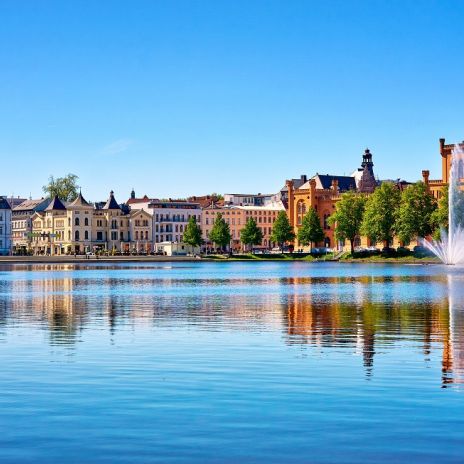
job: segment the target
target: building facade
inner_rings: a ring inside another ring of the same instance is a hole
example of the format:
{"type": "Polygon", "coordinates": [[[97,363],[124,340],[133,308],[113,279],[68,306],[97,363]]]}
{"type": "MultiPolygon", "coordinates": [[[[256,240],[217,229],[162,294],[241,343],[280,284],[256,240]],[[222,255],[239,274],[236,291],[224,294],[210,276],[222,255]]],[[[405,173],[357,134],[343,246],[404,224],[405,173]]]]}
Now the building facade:
{"type": "Polygon", "coordinates": [[[11,228],[12,220],[12,215],[11,208],[9,203],[5,197],[0,197],[0,255],[4,256],[6,255],[10,255],[12,250],[12,232],[11,228]]]}
{"type": "Polygon", "coordinates": [[[262,243],[254,248],[270,249],[274,245],[271,241],[272,228],[279,212],[285,210],[284,204],[280,201],[269,202],[266,206],[237,206],[229,204],[219,205],[213,203],[202,210],[201,221],[202,236],[205,243],[204,248],[211,251],[215,246],[209,239],[209,234],[212,228],[217,215],[220,213],[229,226],[231,235],[231,242],[229,248],[235,251],[245,250],[240,240],[241,231],[250,217],[255,220],[263,235],[262,243]]]}
{"type": "MultiPolygon", "coordinates": [[[[287,203],[287,213],[296,236],[306,213],[312,208],[318,213],[325,237],[323,242],[315,244],[316,248],[322,246],[341,250],[348,249],[348,244],[343,241],[336,240],[334,227],[330,225],[328,219],[334,213],[337,203],[344,192],[353,191],[368,195],[372,193],[379,184],[374,175],[372,155],[368,148],[363,153],[361,167],[355,170],[351,176],[325,175],[317,174],[298,187],[295,187],[294,181],[289,179],[286,183],[287,203]]],[[[368,246],[377,245],[365,237],[358,237],[355,241],[355,246],[368,246]]],[[[295,239],[294,248],[309,251],[309,247],[304,246],[295,239]]]]}
{"type": "Polygon", "coordinates": [[[21,203],[12,209],[12,237],[13,253],[19,255],[26,255],[32,253],[32,216],[37,212],[43,212],[52,200],[44,197],[39,199],[33,199],[25,200],[21,203]]]}
{"type": "Polygon", "coordinates": [[[131,199],[127,202],[132,209],[143,210],[150,214],[152,222],[152,243],[155,250],[156,244],[167,242],[179,243],[183,241],[183,234],[189,220],[193,215],[199,225],[201,222],[201,208],[198,202],[186,200],[176,200],[170,199],[166,200],[150,199],[146,196],[142,198],[135,198],[135,195],[131,195],[131,199]]]}
{"type": "Polygon", "coordinates": [[[87,202],[81,194],[71,203],[65,203],[56,197],[52,199],[46,208],[42,211],[36,211],[31,218],[32,223],[31,248],[35,255],[48,255],[81,254],[94,251],[100,251],[124,253],[129,253],[131,249],[130,222],[129,209],[119,205],[115,199],[113,190],[106,202],[93,205],[87,202]]]}
{"type": "MultiPolygon", "coordinates": [[[[430,170],[423,170],[422,175],[424,183],[427,185],[429,190],[434,197],[439,200],[442,196],[444,187],[448,185],[449,181],[452,161],[452,154],[456,144],[446,144],[445,138],[439,138],[439,149],[441,160],[442,175],[441,179],[430,179],[430,170]]],[[[460,160],[459,163],[458,172],[460,179],[464,179],[464,160],[460,160]]],[[[457,144],[464,151],[464,141],[457,144]]]]}

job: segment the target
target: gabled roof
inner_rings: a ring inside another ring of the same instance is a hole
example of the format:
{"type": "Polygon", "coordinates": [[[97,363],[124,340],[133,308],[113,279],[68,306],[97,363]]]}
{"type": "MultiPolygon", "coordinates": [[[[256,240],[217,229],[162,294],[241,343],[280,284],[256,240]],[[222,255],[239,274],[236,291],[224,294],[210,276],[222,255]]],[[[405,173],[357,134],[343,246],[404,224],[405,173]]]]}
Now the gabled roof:
{"type": "MultiPolygon", "coordinates": [[[[338,183],[338,187],[340,192],[351,190],[356,190],[356,182],[354,177],[350,176],[323,175],[322,175],[316,174],[312,179],[316,179],[316,189],[330,189],[332,186],[332,181],[337,179],[338,183]]],[[[310,180],[304,184],[299,188],[304,189],[310,189],[310,180]]]]}
{"type": "Polygon", "coordinates": [[[0,197],[0,209],[11,209],[10,205],[7,200],[3,197],[0,197]]]}
{"type": "Polygon", "coordinates": [[[114,197],[114,192],[112,191],[110,192],[110,196],[109,198],[105,204],[102,209],[105,210],[119,210],[121,209],[114,197]]]}
{"type": "Polygon", "coordinates": [[[332,186],[332,181],[337,179],[339,191],[356,190],[356,183],[354,177],[348,176],[321,175],[317,174],[314,178],[315,178],[317,183],[320,184],[320,188],[317,184],[317,188],[330,189],[332,186]]]}
{"type": "Polygon", "coordinates": [[[45,210],[45,211],[60,210],[66,210],[66,207],[60,199],[56,196],[55,196],[45,210]]]}
{"type": "Polygon", "coordinates": [[[14,211],[43,211],[50,204],[51,200],[50,198],[43,198],[39,199],[29,199],[24,201],[19,205],[14,208],[13,207],[14,211]]]}
{"type": "Polygon", "coordinates": [[[91,207],[91,206],[84,198],[81,193],[80,191],[79,194],[77,198],[68,206],[71,207],[91,207]]]}

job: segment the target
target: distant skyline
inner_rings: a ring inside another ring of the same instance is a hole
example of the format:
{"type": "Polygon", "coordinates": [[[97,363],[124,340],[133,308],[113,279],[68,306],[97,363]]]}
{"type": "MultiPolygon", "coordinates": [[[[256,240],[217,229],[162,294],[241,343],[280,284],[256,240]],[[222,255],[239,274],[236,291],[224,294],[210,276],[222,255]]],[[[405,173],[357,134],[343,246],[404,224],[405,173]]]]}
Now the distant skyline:
{"type": "Polygon", "coordinates": [[[421,169],[429,169],[432,180],[441,176],[438,138],[445,137],[448,144],[464,140],[463,110],[464,38],[461,33],[464,3],[456,1],[207,1],[68,1],[5,1],[0,2],[0,194],[40,197],[49,176],[77,175],[85,197],[93,201],[105,200],[112,189],[118,201],[126,201],[133,186],[138,196],[181,197],[219,192],[277,192],[288,178],[321,173],[348,175],[359,166],[366,146],[373,152],[375,174],[381,178],[421,179],[421,169]]]}

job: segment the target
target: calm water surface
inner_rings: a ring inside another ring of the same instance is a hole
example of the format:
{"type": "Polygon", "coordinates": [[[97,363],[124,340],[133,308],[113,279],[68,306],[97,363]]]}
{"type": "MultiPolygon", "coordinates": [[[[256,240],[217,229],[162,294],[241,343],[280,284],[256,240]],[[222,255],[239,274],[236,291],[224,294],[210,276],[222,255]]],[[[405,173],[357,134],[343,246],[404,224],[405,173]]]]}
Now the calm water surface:
{"type": "Polygon", "coordinates": [[[464,463],[464,269],[440,266],[415,266],[290,263],[235,263],[218,263],[46,265],[0,265],[0,463],[146,463],[335,463],[464,463]]]}

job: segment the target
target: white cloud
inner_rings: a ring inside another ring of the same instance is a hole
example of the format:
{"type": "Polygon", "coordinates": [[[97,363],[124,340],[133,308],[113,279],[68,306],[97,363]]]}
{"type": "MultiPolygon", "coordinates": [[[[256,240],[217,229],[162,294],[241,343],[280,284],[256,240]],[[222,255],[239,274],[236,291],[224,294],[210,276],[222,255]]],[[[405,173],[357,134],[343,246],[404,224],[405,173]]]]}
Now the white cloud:
{"type": "Polygon", "coordinates": [[[101,152],[105,155],[115,155],[121,153],[125,151],[134,143],[133,140],[127,138],[123,138],[115,141],[109,144],[104,147],[103,148],[101,152]]]}

